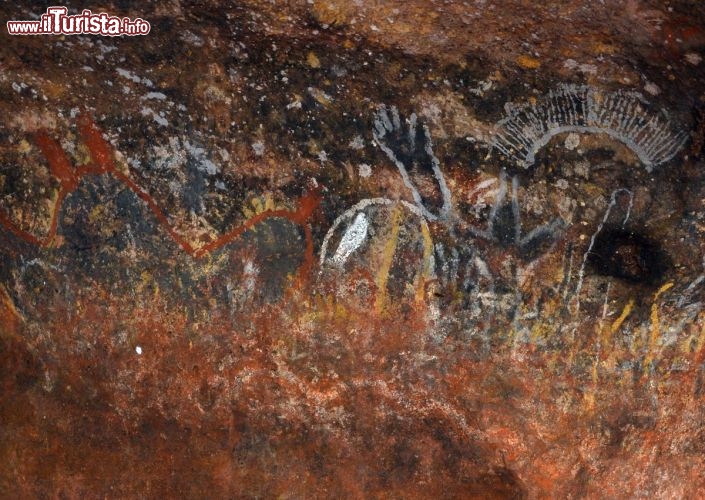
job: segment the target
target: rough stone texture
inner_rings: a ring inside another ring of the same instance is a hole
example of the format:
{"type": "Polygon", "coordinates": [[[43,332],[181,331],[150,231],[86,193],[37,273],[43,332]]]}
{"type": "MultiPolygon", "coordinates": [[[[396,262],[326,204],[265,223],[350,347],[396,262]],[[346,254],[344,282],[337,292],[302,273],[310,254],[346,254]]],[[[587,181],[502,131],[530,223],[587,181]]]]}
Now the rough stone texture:
{"type": "MultiPolygon", "coordinates": [[[[91,10],[150,21],[147,37],[9,36],[4,26],[0,53],[0,363],[0,496],[10,498],[184,497],[189,498],[578,498],[698,498],[705,492],[704,364],[705,100],[705,5],[686,1],[292,1],[96,3],[91,10]],[[502,132],[528,138],[536,157],[525,165],[521,147],[500,149],[502,132]],[[587,98],[570,107],[562,96],[581,92],[608,115],[587,117],[587,98]],[[661,128],[647,137],[638,132],[648,123],[661,128]],[[556,132],[541,142],[537,127],[556,132]]],[[[42,7],[1,4],[2,20],[34,19],[42,7]]]]}

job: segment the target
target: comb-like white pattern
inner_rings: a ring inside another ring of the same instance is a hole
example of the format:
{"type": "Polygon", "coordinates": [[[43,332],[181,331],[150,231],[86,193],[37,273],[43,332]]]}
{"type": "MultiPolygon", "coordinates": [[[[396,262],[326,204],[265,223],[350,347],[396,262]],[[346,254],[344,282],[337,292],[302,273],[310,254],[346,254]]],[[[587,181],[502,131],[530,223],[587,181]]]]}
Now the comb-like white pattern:
{"type": "Polygon", "coordinates": [[[603,133],[623,143],[635,153],[648,171],[674,157],[689,137],[685,131],[677,131],[665,113],[651,110],[649,104],[640,93],[628,91],[607,92],[586,86],[565,84],[533,103],[509,109],[507,116],[498,123],[492,145],[525,169],[534,164],[536,153],[556,135],[564,132],[603,133]]]}

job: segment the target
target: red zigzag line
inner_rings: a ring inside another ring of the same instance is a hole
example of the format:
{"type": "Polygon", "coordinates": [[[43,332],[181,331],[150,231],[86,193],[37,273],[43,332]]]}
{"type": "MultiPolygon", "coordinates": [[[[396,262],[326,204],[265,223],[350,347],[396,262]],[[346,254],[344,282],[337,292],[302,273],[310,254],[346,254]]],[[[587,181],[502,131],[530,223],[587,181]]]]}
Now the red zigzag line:
{"type": "Polygon", "coordinates": [[[50,229],[45,237],[40,238],[20,228],[6,215],[0,212],[0,224],[16,236],[28,242],[41,247],[51,247],[57,232],[58,216],[64,199],[77,188],[81,178],[88,175],[96,175],[109,174],[121,182],[144,202],[175,243],[194,258],[201,258],[235,240],[252,227],[269,218],[284,218],[298,225],[303,226],[306,240],[305,259],[299,271],[300,276],[308,273],[314,262],[312,235],[309,220],[321,201],[320,190],[314,190],[299,199],[298,207],[295,211],[283,210],[267,210],[256,215],[212,241],[198,248],[194,247],[178,233],[170,223],[166,215],[151,195],[126,174],[117,169],[113,161],[114,155],[113,150],[103,137],[101,131],[87,113],[81,113],[77,122],[80,135],[90,152],[93,163],[74,167],[57,141],[51,137],[43,130],[34,134],[33,141],[47,160],[52,175],[60,181],[60,188],[52,209],[50,229]]]}

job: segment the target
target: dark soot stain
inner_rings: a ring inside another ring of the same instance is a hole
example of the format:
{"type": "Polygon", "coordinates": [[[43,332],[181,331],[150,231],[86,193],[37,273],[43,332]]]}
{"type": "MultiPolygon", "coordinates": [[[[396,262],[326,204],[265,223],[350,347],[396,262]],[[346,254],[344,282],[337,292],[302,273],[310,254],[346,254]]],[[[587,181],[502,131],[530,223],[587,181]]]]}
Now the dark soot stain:
{"type": "Polygon", "coordinates": [[[596,274],[615,277],[630,283],[652,285],[661,281],[668,267],[668,259],[657,243],[640,234],[621,229],[609,228],[603,230],[597,235],[593,247],[588,256],[588,263],[596,274]]]}

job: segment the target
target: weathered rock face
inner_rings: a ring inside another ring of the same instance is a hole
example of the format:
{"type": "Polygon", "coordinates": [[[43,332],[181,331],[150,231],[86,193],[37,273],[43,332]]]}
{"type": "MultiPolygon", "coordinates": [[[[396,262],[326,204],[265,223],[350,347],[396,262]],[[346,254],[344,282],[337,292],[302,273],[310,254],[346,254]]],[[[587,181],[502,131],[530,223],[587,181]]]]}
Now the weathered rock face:
{"type": "MultiPolygon", "coordinates": [[[[684,1],[462,2],[391,1],[175,2],[107,2],[92,11],[147,20],[152,30],[145,36],[49,35],[2,36],[0,84],[4,122],[0,134],[0,494],[9,497],[347,497],[699,497],[705,489],[703,443],[704,274],[705,6],[684,1]]],[[[1,5],[3,20],[38,20],[40,7],[1,5]]],[[[69,15],[83,7],[70,1],[69,15]]]]}

